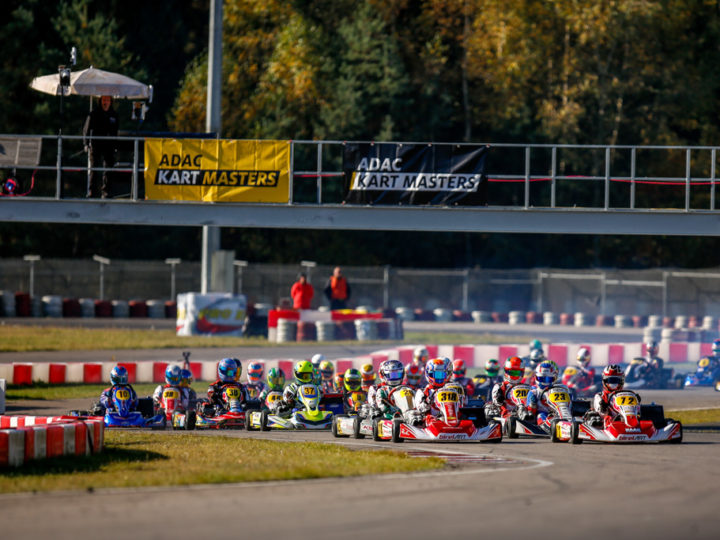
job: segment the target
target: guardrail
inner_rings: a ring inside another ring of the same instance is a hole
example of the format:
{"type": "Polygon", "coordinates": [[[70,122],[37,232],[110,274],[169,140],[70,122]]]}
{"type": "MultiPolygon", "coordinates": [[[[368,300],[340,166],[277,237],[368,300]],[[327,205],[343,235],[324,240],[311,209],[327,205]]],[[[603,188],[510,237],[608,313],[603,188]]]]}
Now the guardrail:
{"type": "MultiPolygon", "coordinates": [[[[618,145],[573,145],[489,143],[492,148],[487,169],[488,181],[493,187],[488,204],[509,209],[526,210],[531,208],[625,210],[645,210],[652,208],[716,211],[716,168],[718,147],[640,146],[618,145]]],[[[292,151],[289,204],[342,204],[345,194],[342,167],[343,141],[299,141],[291,141],[292,151]]],[[[67,135],[0,135],[0,139],[43,139],[40,164],[9,164],[0,160],[0,168],[54,173],[54,189],[47,185],[48,179],[28,196],[59,199],[66,198],[64,183],[69,174],[86,180],[90,169],[83,146],[83,137],[67,135]]],[[[120,196],[136,202],[144,199],[143,172],[143,136],[114,137],[121,149],[118,165],[112,168],[93,167],[94,171],[128,175],[130,190],[120,196]]],[[[77,195],[79,188],[84,193],[84,185],[74,185],[69,196],[77,195]]],[[[442,145],[459,143],[411,143],[442,145]]]]}

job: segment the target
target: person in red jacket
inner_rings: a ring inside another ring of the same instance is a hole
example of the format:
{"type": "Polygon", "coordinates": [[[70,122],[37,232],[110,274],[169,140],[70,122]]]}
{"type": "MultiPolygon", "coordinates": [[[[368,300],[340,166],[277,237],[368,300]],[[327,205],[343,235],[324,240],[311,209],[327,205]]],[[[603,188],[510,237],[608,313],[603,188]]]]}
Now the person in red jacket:
{"type": "Polygon", "coordinates": [[[293,301],[293,309],[310,309],[311,301],[314,294],[314,290],[311,284],[307,282],[307,277],[305,273],[300,273],[297,281],[293,285],[291,289],[291,294],[293,301]]]}
{"type": "Polygon", "coordinates": [[[346,309],[348,300],[350,299],[351,291],[350,286],[347,280],[343,275],[340,267],[335,267],[333,273],[326,285],[324,292],[330,303],[330,309],[335,310],[346,309]]]}

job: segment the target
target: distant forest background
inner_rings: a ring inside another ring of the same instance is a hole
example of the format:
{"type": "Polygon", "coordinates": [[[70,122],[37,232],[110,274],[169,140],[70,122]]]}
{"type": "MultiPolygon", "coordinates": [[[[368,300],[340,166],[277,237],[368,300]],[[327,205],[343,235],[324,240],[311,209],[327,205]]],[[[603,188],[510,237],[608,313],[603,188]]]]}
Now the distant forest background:
{"type": "MultiPolygon", "coordinates": [[[[253,138],[663,145],[720,145],[720,2],[704,0],[639,1],[544,0],[224,0],[222,137],[253,138]]],[[[125,74],[155,86],[155,96],[143,131],[204,131],[209,0],[140,1],[136,0],[4,0],[0,27],[3,37],[0,96],[0,133],[54,133],[59,122],[57,99],[28,89],[33,77],[54,72],[67,62],[71,46],[78,47],[78,69],[93,66],[125,74]]],[[[294,262],[310,258],[322,264],[516,268],[540,266],[643,268],[659,266],[704,267],[720,265],[720,241],[713,238],[316,231],[223,228],[222,246],[253,262],[294,262]]],[[[199,228],[112,227],[0,223],[0,257],[17,257],[30,252],[49,257],[85,257],[97,252],[113,258],[150,259],[181,256],[187,260],[200,258],[199,228]]],[[[67,99],[65,132],[79,133],[87,111],[87,100],[67,99]]],[[[120,102],[121,128],[130,129],[130,104],[120,102]]]]}

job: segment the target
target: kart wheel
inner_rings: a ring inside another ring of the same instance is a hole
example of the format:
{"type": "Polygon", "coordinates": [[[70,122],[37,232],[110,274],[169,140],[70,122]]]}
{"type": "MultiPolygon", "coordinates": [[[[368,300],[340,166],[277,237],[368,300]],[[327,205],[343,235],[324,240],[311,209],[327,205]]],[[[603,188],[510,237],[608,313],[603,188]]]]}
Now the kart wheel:
{"type": "MultiPolygon", "coordinates": [[[[680,424],[680,437],[673,439],[668,442],[671,444],[680,444],[682,443],[683,435],[683,431],[682,424],[678,423],[679,424],[680,424]]],[[[669,419],[668,418],[668,422],[673,422],[673,420],[669,419]]]]}
{"type": "Polygon", "coordinates": [[[176,418],[179,413],[178,412],[174,412],[172,415],[172,428],[173,430],[177,430],[179,429],[177,426],[177,422],[176,418]]]}
{"type": "Polygon", "coordinates": [[[333,436],[337,438],[340,437],[337,430],[337,421],[339,417],[338,416],[334,416],[332,421],[332,425],[331,429],[333,436]]]}
{"type": "Polygon", "coordinates": [[[353,437],[356,439],[364,439],[365,435],[361,433],[360,434],[361,420],[359,416],[355,416],[353,419],[353,437]]]}
{"type": "Polygon", "coordinates": [[[676,375],[674,381],[674,388],[677,389],[682,389],[684,388],[684,384],[685,378],[681,375],[676,375]]]}
{"type": "Polygon", "coordinates": [[[268,410],[263,410],[261,414],[261,431],[269,431],[270,429],[267,424],[268,424],[268,410]]]}
{"type": "Polygon", "coordinates": [[[396,443],[400,443],[404,442],[404,439],[400,437],[400,433],[402,420],[400,419],[394,419],[392,426],[392,442],[396,443]]]}
{"type": "Polygon", "coordinates": [[[516,431],[516,422],[517,424],[516,418],[510,416],[507,420],[505,425],[506,431],[506,436],[510,439],[514,439],[518,438],[516,431]]]}
{"type": "Polygon", "coordinates": [[[384,440],[380,438],[379,433],[379,423],[378,419],[374,419],[372,422],[373,440],[376,441],[381,441],[384,440]]]}
{"type": "Polygon", "coordinates": [[[251,419],[252,413],[259,412],[259,411],[255,409],[251,409],[246,411],[245,424],[245,428],[247,431],[251,431],[255,430],[251,423],[251,419]]]}
{"type": "Polygon", "coordinates": [[[572,444],[580,444],[584,441],[579,437],[579,431],[580,424],[577,422],[573,422],[571,428],[571,437],[570,439],[572,444]]]}
{"type": "Polygon", "coordinates": [[[557,443],[561,441],[560,440],[557,435],[557,425],[559,420],[557,419],[553,419],[550,427],[551,431],[550,436],[551,434],[551,440],[553,443],[557,443]]]}
{"type": "Polygon", "coordinates": [[[196,411],[192,410],[186,413],[186,422],[185,429],[188,430],[194,430],[196,425],[197,415],[196,416],[196,411]]]}

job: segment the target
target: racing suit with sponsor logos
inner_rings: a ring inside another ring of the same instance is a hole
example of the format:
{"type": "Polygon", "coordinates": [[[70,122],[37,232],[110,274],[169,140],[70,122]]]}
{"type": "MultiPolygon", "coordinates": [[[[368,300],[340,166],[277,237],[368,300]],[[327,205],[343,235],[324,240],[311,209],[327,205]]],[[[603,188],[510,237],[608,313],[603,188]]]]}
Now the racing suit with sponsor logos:
{"type": "Polygon", "coordinates": [[[135,410],[137,408],[138,400],[137,394],[131,385],[127,384],[118,384],[105,389],[101,394],[99,402],[103,409],[113,411],[115,407],[112,401],[112,394],[114,389],[125,389],[130,392],[131,410],[135,410]]]}
{"type": "Polygon", "coordinates": [[[246,383],[245,387],[248,399],[253,400],[259,400],[260,396],[267,387],[267,385],[261,381],[256,383],[246,383]]]}
{"type": "Polygon", "coordinates": [[[208,387],[207,395],[211,404],[220,410],[223,410],[227,407],[223,397],[224,392],[227,387],[237,387],[241,390],[240,401],[244,405],[247,401],[247,392],[245,387],[243,384],[236,382],[225,382],[218,379],[208,387]]]}
{"type": "Polygon", "coordinates": [[[414,403],[416,409],[421,413],[426,414],[430,414],[433,416],[437,416],[440,414],[440,410],[435,407],[435,394],[443,387],[439,386],[428,385],[423,388],[418,389],[415,394],[414,403]]]}
{"type": "MultiPolygon", "coordinates": [[[[598,393],[593,397],[591,410],[596,413],[602,418],[609,417],[613,421],[618,414],[611,408],[611,401],[613,397],[617,392],[623,391],[621,389],[613,391],[604,390],[598,393]]],[[[640,404],[641,399],[639,394],[635,394],[640,404]]]]}
{"type": "Polygon", "coordinates": [[[530,390],[526,399],[525,409],[530,418],[535,418],[538,425],[544,423],[552,411],[552,409],[547,400],[547,393],[550,389],[542,389],[534,385],[530,390]]]}
{"type": "Polygon", "coordinates": [[[506,381],[503,381],[494,385],[491,394],[491,401],[487,405],[498,410],[500,415],[504,416],[516,409],[516,406],[511,398],[511,393],[516,384],[512,384],[506,381]]]}
{"type": "Polygon", "coordinates": [[[300,386],[312,385],[317,389],[319,398],[322,399],[324,393],[320,387],[311,383],[298,384],[297,382],[292,382],[283,390],[283,405],[280,407],[284,410],[301,409],[303,406],[297,394],[300,386]]]}
{"type": "Polygon", "coordinates": [[[166,385],[158,385],[154,391],[153,396],[153,402],[156,409],[162,406],[162,396],[165,389],[172,388],[176,389],[178,391],[180,398],[180,405],[183,410],[189,410],[191,403],[191,392],[190,388],[176,385],[164,384],[166,385]]]}

